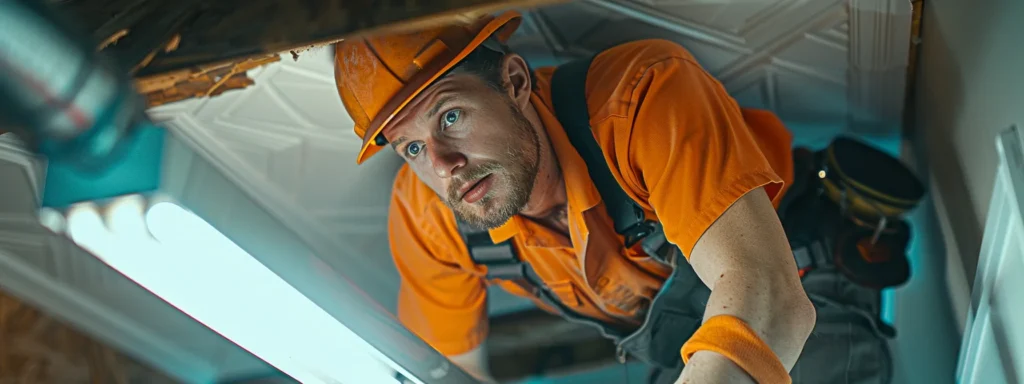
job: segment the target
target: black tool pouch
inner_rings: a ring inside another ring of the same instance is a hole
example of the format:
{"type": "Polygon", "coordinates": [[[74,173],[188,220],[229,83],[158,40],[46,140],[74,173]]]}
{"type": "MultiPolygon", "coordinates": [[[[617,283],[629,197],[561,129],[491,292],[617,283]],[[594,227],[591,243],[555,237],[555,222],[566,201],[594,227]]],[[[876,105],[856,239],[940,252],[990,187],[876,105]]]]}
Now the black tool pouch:
{"type": "MultiPolygon", "coordinates": [[[[673,274],[666,280],[661,289],[651,302],[647,309],[644,322],[639,329],[616,342],[621,362],[628,355],[646,363],[667,370],[681,370],[683,365],[680,354],[681,347],[701,325],[705,308],[711,292],[687,261],[674,257],[671,264],[674,269],[673,274]]],[[[673,254],[680,255],[677,249],[673,254]]]]}

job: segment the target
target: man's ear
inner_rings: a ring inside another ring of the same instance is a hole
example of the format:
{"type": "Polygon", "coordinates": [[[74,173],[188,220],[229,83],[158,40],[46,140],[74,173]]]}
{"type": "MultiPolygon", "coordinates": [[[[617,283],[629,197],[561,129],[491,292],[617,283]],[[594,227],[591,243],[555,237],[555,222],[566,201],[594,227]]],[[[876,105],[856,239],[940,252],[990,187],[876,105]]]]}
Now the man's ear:
{"type": "Polygon", "coordinates": [[[516,53],[509,53],[504,56],[502,60],[503,80],[506,91],[511,98],[519,107],[524,108],[529,104],[529,100],[532,88],[532,80],[529,67],[524,59],[516,53]]]}

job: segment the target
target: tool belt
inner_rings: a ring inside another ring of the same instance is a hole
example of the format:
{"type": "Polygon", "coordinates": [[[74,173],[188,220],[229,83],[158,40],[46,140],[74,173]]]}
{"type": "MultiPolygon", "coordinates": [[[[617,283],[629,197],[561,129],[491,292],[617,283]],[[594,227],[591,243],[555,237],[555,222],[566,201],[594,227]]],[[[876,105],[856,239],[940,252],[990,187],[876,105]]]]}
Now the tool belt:
{"type": "Polygon", "coordinates": [[[846,137],[839,137],[823,150],[817,152],[801,149],[794,150],[795,181],[779,206],[779,215],[787,234],[801,277],[823,267],[835,267],[851,280],[863,286],[876,289],[898,286],[909,279],[910,271],[906,253],[912,230],[902,215],[916,206],[924,195],[924,188],[916,176],[896,159],[862,142],[846,137]]]}

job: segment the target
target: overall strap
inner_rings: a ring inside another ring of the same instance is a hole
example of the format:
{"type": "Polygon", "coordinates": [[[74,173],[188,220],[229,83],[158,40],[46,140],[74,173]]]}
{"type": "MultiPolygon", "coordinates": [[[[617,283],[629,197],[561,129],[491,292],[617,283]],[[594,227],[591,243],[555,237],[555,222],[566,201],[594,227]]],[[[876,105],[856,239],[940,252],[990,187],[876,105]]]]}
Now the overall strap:
{"type": "Polygon", "coordinates": [[[520,259],[510,239],[496,244],[491,240],[489,232],[485,229],[479,229],[471,226],[461,220],[457,220],[458,228],[468,249],[471,259],[475,264],[487,267],[486,278],[510,281],[537,298],[543,303],[551,308],[564,318],[570,321],[595,327],[606,337],[616,340],[622,337],[622,332],[603,323],[577,313],[563,304],[552,291],[536,273],[530,264],[520,259]]]}
{"type": "MultiPolygon", "coordinates": [[[[583,159],[613,222],[616,232],[623,236],[627,248],[642,240],[642,246],[648,254],[674,264],[674,257],[669,258],[672,248],[665,239],[657,223],[646,220],[644,211],[625,192],[613,176],[601,149],[593,135],[586,100],[586,79],[593,55],[561,65],[555,70],[552,80],[552,100],[556,115],[573,146],[583,159]]],[[[510,280],[522,285],[524,289],[544,299],[540,293],[550,291],[535,274],[529,265],[520,261],[510,241],[494,244],[486,230],[476,230],[459,221],[459,228],[474,263],[488,267],[487,278],[510,280]]]]}
{"type": "MultiPolygon", "coordinates": [[[[644,212],[625,192],[612,175],[602,151],[593,135],[589,121],[585,89],[586,78],[593,56],[559,65],[552,78],[552,96],[556,116],[563,126],[570,141],[585,162],[589,173],[605,203],[617,233],[624,236],[627,248],[644,239],[643,247],[653,256],[657,250],[669,248],[663,236],[658,236],[658,226],[656,222],[646,220],[644,212]]],[[[624,335],[622,331],[577,313],[563,304],[529,264],[520,259],[510,239],[495,245],[487,230],[474,228],[459,220],[458,228],[467,246],[471,259],[475,264],[487,267],[486,278],[510,281],[536,297],[570,321],[593,326],[599,329],[603,335],[614,340],[621,340],[624,335]]]]}
{"type": "Polygon", "coordinates": [[[604,202],[617,233],[625,237],[625,247],[630,247],[656,230],[654,222],[646,220],[644,212],[638,204],[626,194],[611,172],[601,149],[593,134],[591,127],[586,97],[586,78],[593,56],[560,65],[555,71],[552,80],[552,101],[556,117],[562,125],[570,141],[586,164],[588,172],[604,202]]]}
{"type": "Polygon", "coordinates": [[[489,232],[485,229],[479,229],[471,226],[461,220],[457,220],[458,228],[468,249],[471,260],[476,264],[487,267],[486,279],[510,280],[521,286],[525,291],[539,297],[541,292],[546,290],[545,284],[538,278],[530,265],[520,260],[510,239],[496,244],[491,240],[489,232]]]}

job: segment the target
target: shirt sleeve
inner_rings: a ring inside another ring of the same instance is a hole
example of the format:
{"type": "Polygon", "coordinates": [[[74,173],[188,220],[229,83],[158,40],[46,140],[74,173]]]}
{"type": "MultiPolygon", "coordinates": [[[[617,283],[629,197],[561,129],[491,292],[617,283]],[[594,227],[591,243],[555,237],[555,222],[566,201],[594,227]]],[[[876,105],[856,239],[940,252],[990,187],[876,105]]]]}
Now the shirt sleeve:
{"type": "Polygon", "coordinates": [[[701,236],[733,203],[750,191],[764,186],[773,200],[783,187],[783,180],[772,168],[746,124],[742,110],[720,84],[683,51],[680,55],[664,58],[643,68],[631,96],[628,120],[630,124],[627,154],[630,168],[622,173],[648,203],[662,224],[668,240],[680,247],[687,259],[701,236]]]}
{"type": "Polygon", "coordinates": [[[450,356],[465,353],[480,345],[487,335],[486,302],[486,290],[481,277],[466,269],[456,260],[468,258],[468,253],[455,228],[454,218],[449,211],[438,208],[435,194],[417,181],[408,167],[403,167],[396,180],[389,211],[388,223],[390,244],[395,264],[401,278],[398,301],[398,318],[408,328],[445,356],[450,356]]]}

